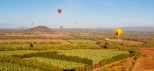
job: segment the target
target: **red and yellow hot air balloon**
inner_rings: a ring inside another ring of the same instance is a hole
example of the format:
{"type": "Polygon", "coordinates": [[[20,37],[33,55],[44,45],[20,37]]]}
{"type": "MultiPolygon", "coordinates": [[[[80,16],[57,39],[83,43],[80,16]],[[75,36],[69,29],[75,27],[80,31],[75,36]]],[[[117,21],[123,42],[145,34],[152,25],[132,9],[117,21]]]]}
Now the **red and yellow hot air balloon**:
{"type": "Polygon", "coordinates": [[[114,32],[118,38],[119,38],[122,33],[122,29],[120,28],[116,28],[114,31],[114,32]]]}
{"type": "Polygon", "coordinates": [[[62,9],[58,8],[60,9],[57,10],[59,14],[62,12],[62,9]]]}

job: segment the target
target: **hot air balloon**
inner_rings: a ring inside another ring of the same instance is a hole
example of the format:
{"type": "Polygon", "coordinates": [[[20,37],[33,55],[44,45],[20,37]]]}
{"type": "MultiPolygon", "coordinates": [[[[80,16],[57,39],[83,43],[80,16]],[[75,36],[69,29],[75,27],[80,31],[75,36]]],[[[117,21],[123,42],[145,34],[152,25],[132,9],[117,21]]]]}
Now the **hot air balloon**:
{"type": "Polygon", "coordinates": [[[64,26],[60,26],[61,30],[63,27],[64,26]]]}
{"type": "Polygon", "coordinates": [[[76,25],[76,22],[75,23],[76,25]]]}
{"type": "Polygon", "coordinates": [[[118,38],[119,38],[122,33],[122,29],[120,28],[116,28],[114,31],[114,32],[118,38]]]}
{"type": "Polygon", "coordinates": [[[59,14],[63,11],[59,8],[58,10],[57,10],[59,14]]]}

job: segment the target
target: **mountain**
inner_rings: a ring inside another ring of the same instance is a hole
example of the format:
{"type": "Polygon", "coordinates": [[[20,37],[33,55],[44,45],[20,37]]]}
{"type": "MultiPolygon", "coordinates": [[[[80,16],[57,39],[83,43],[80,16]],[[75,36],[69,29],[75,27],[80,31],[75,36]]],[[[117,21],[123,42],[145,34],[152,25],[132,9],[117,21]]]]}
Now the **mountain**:
{"type": "MultiPolygon", "coordinates": [[[[83,30],[81,31],[85,30],[83,31],[97,30],[107,30],[112,31],[116,28],[94,28],[96,29],[92,28],[65,28],[61,29],[57,28],[53,28],[51,29],[45,26],[37,26],[32,28],[24,27],[17,28],[11,29],[0,29],[0,31],[4,31],[7,32],[5,31],[10,32],[14,32],[12,31],[16,32],[17,30],[17,32],[32,33],[53,33],[53,30],[66,31],[79,31],[83,30]]],[[[144,27],[121,27],[123,31],[140,31],[143,32],[141,31],[149,32],[147,31],[152,32],[154,31],[154,27],[142,26],[144,27]]]]}
{"type": "Polygon", "coordinates": [[[154,27],[123,27],[121,28],[125,31],[154,31],[154,27]]]}
{"type": "Polygon", "coordinates": [[[54,33],[52,32],[54,31],[49,28],[45,26],[38,26],[36,27],[31,28],[23,30],[22,31],[22,32],[27,33],[54,33]]]}
{"type": "MultiPolygon", "coordinates": [[[[154,27],[150,27],[144,26],[146,27],[119,27],[122,28],[123,31],[154,31],[154,27]]],[[[95,29],[102,30],[114,30],[116,28],[97,28],[95,29]]]]}

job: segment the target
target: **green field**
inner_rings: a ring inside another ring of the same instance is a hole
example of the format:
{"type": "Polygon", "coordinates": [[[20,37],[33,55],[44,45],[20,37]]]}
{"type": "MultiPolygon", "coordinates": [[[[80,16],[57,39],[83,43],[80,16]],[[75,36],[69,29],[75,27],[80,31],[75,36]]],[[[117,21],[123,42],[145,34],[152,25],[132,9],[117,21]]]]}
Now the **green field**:
{"type": "Polygon", "coordinates": [[[39,57],[32,57],[30,58],[25,58],[27,59],[38,60],[36,61],[47,63],[47,64],[51,64],[58,67],[65,69],[71,69],[77,67],[82,67],[86,65],[87,64],[82,63],[78,63],[69,61],[62,60],[52,59],[39,57]]]}
{"type": "MultiPolygon", "coordinates": [[[[14,48],[19,48],[17,47],[21,48],[25,48],[30,47],[30,44],[0,44],[0,48],[1,47],[14,48]]],[[[33,44],[35,48],[36,47],[49,47],[61,45],[59,44],[33,44]]]]}
{"type": "Polygon", "coordinates": [[[58,50],[59,54],[63,54],[69,56],[78,56],[83,58],[87,58],[91,60],[93,60],[93,64],[96,64],[100,61],[104,59],[113,58],[111,57],[116,56],[120,54],[130,54],[128,52],[115,50],[111,49],[105,50],[99,50],[85,49],[74,49],[72,50],[58,50]]]}
{"type": "Polygon", "coordinates": [[[17,64],[4,62],[0,62],[0,71],[45,71],[43,70],[38,69],[31,67],[25,66],[17,64]]]}
{"type": "MultiPolygon", "coordinates": [[[[8,51],[2,51],[0,52],[0,56],[4,56],[19,55],[29,54],[31,53],[42,52],[57,51],[59,55],[62,55],[63,54],[67,56],[77,56],[83,58],[87,58],[93,61],[93,64],[96,64],[100,62],[101,60],[106,59],[113,58],[111,57],[116,56],[122,54],[130,54],[127,52],[123,51],[119,51],[115,49],[105,49],[107,50],[100,49],[102,50],[94,49],[80,49],[64,50],[60,50],[56,49],[58,50],[50,50],[40,51],[28,50],[24,50],[8,51]]],[[[61,60],[49,58],[39,57],[31,57],[29,58],[24,58],[22,59],[34,60],[48,64],[52,64],[54,66],[65,69],[72,69],[78,67],[83,67],[87,65],[83,63],[72,62],[72,61],[61,60]]],[[[20,71],[20,69],[16,68],[21,66],[19,65],[15,64],[13,65],[14,64],[9,64],[11,66],[8,66],[8,70],[9,69],[19,70],[20,71]],[[15,67],[13,68],[9,68],[9,67],[13,66],[15,67]]],[[[1,63],[1,66],[5,64],[7,64],[9,63],[1,63]]],[[[27,67],[22,67],[21,65],[22,71],[25,68],[27,67]]],[[[27,68],[28,70],[31,69],[32,71],[32,68],[27,68]]],[[[5,68],[7,67],[2,66],[5,68]]]]}
{"type": "Polygon", "coordinates": [[[87,40],[68,40],[70,43],[75,44],[95,44],[96,42],[97,41],[87,40]]]}
{"type": "Polygon", "coordinates": [[[21,55],[25,54],[34,53],[38,51],[30,50],[16,50],[14,51],[0,51],[0,56],[4,56],[17,55],[21,55]]]}
{"type": "Polygon", "coordinates": [[[102,65],[110,63],[123,58],[129,57],[130,53],[128,51],[124,51],[117,49],[105,49],[100,46],[101,45],[96,44],[96,41],[88,40],[67,40],[73,44],[34,44],[33,43],[33,47],[30,47],[30,44],[0,44],[0,56],[1,66],[4,71],[11,70],[20,71],[24,70],[29,71],[31,70],[36,71],[47,70],[51,71],[51,69],[59,68],[58,69],[58,70],[69,69],[73,69],[77,70],[79,69],[86,70],[90,70],[90,68],[95,68],[99,66],[97,65],[102,65]],[[8,66],[3,66],[6,65],[9,64],[8,66]],[[11,67],[14,66],[13,68],[8,68],[11,67]],[[44,65],[45,66],[40,66],[40,65],[44,65]],[[56,53],[51,53],[54,52],[56,53]],[[5,59],[7,60],[2,60],[5,59]],[[19,60],[20,62],[17,61],[19,60]],[[117,55],[117,59],[116,57],[117,55]],[[116,60],[113,60],[114,59],[116,60]],[[104,60],[106,61],[103,61],[104,60]],[[26,61],[28,62],[25,62],[26,61]],[[21,68],[18,68],[19,67],[21,68]]]}
{"type": "Polygon", "coordinates": [[[0,44],[0,51],[6,51],[21,50],[38,50],[42,51],[43,50],[58,49],[98,49],[101,47],[99,45],[95,44],[62,44],[64,45],[60,44],[33,44],[33,47],[30,47],[30,44],[0,44]]]}

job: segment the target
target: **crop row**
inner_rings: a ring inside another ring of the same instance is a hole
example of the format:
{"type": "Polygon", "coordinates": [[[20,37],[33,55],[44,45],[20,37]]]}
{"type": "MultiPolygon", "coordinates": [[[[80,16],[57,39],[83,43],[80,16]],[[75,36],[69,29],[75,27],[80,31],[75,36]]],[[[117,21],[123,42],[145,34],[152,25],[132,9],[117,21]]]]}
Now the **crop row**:
{"type": "Polygon", "coordinates": [[[38,69],[31,67],[25,66],[17,64],[5,62],[0,62],[0,71],[45,71],[43,70],[38,69]]]}
{"type": "Polygon", "coordinates": [[[94,49],[74,49],[72,50],[57,50],[59,54],[63,54],[69,56],[77,56],[83,58],[87,58],[94,61],[92,62],[95,64],[96,64],[103,59],[113,58],[111,57],[116,56],[122,54],[130,54],[126,51],[121,51],[113,49],[109,49],[105,50],[101,49],[102,50],[94,49]]]}
{"type": "Polygon", "coordinates": [[[53,59],[49,58],[37,57],[29,57],[31,58],[25,58],[29,60],[29,59],[36,60],[40,62],[45,62],[43,63],[51,64],[57,67],[65,69],[72,69],[76,67],[82,67],[88,65],[83,63],[78,63],[70,61],[64,60],[53,59]]]}
{"type": "MultiPolygon", "coordinates": [[[[96,64],[101,60],[103,59],[110,58],[117,55],[122,54],[130,54],[126,51],[121,51],[113,49],[105,49],[107,50],[100,49],[102,50],[94,49],[73,49],[71,50],[55,50],[56,51],[61,55],[62,54],[68,56],[77,56],[83,58],[87,58],[94,61],[92,62],[95,64],[96,64]]],[[[5,56],[12,55],[21,55],[33,53],[40,52],[42,52],[43,51],[25,50],[18,50],[14,51],[0,51],[1,54],[0,55],[1,56],[7,55],[5,56]]],[[[43,52],[45,52],[52,51],[54,50],[45,50],[43,52]]]]}
{"type": "Polygon", "coordinates": [[[17,50],[13,51],[0,51],[0,56],[6,56],[19,55],[27,54],[32,53],[38,52],[39,51],[29,50],[17,50]]]}
{"type": "MultiPolygon", "coordinates": [[[[36,68],[47,71],[61,71],[65,70],[80,71],[87,71],[95,68],[100,67],[113,62],[119,60],[126,58],[130,56],[129,54],[122,54],[115,56],[111,58],[101,60],[101,61],[98,62],[100,63],[89,65],[80,65],[79,67],[79,65],[72,69],[68,67],[66,69],[66,67],[64,68],[58,65],[64,65],[60,62],[57,62],[57,66],[53,66],[52,63],[49,62],[51,61],[52,62],[55,63],[56,61],[54,62],[50,60],[48,59],[47,60],[49,60],[49,61],[43,61],[47,59],[43,59],[42,58],[40,59],[36,58],[38,59],[37,61],[35,57],[35,59],[33,58],[28,59],[18,58],[13,57],[9,56],[5,57],[7,56],[4,56],[0,58],[0,62],[6,62],[18,64],[26,66],[28,66],[36,68]]],[[[75,65],[70,65],[71,67],[75,65]]]]}
{"type": "Polygon", "coordinates": [[[87,71],[91,70],[95,68],[101,67],[107,64],[120,60],[130,57],[130,55],[128,54],[122,54],[115,56],[111,58],[101,60],[101,61],[98,62],[100,63],[89,65],[90,66],[86,66],[78,68],[74,68],[75,71],[87,71]]]}
{"type": "Polygon", "coordinates": [[[30,46],[30,44],[0,44],[0,51],[5,51],[20,50],[43,50],[58,49],[100,49],[100,46],[95,44],[67,44],[63,45],[59,44],[33,44],[33,47],[30,46]]]}
{"type": "Polygon", "coordinates": [[[41,57],[54,59],[63,60],[75,62],[80,63],[90,64],[89,65],[93,63],[93,61],[89,59],[85,58],[83,58],[76,56],[68,56],[64,55],[60,54],[62,55],[57,54],[57,52],[55,51],[51,51],[53,52],[40,52],[27,54],[21,55],[12,55],[15,57],[25,58],[34,57],[41,57]]]}
{"type": "Polygon", "coordinates": [[[43,63],[35,60],[29,60],[21,58],[14,57],[10,56],[4,56],[0,57],[0,62],[5,62],[17,64],[25,66],[27,66],[39,69],[47,71],[61,71],[64,70],[60,68],[52,65],[50,64],[43,63]]]}

